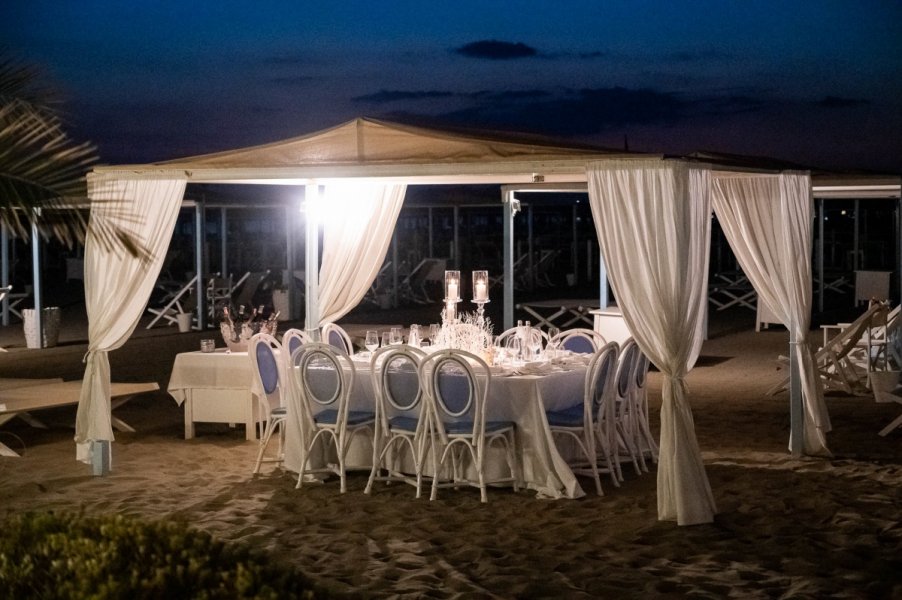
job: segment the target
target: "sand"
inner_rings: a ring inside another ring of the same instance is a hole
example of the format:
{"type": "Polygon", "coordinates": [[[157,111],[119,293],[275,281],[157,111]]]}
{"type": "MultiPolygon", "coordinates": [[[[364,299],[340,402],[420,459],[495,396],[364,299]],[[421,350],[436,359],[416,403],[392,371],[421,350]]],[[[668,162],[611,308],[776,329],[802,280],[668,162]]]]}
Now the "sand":
{"type": "MultiPolygon", "coordinates": [[[[72,437],[73,407],[40,412],[49,429],[35,429],[16,419],[0,428],[0,440],[23,453],[21,458],[0,458],[0,514],[39,509],[180,519],[226,540],[244,541],[299,569],[332,590],[356,596],[418,598],[646,598],[650,597],[739,598],[902,598],[902,429],[883,439],[876,433],[899,413],[899,405],[876,404],[872,398],[828,397],[834,429],[827,439],[835,457],[792,459],[786,451],[789,427],[787,394],[767,398],[762,393],[782,376],[775,357],[786,349],[787,333],[779,329],[758,333],[742,327],[721,332],[706,343],[698,366],[688,378],[698,438],[719,512],[712,524],[688,527],[657,521],[655,468],[641,477],[625,469],[627,481],[618,489],[603,479],[606,496],[557,501],[537,500],[531,492],[491,489],[487,506],[479,503],[477,490],[442,490],[438,501],[416,500],[409,485],[378,486],[372,496],[363,495],[366,473],[351,474],[348,493],[339,495],[337,479],[295,490],[293,476],[266,465],[261,476],[251,477],[257,444],[245,441],[242,428],[199,424],[197,439],[183,440],[182,411],[164,391],[135,399],[118,414],[139,430],[132,434],[117,433],[111,476],[92,478],[87,466],[75,462],[72,437]]],[[[117,380],[156,380],[165,388],[175,352],[196,349],[201,333],[178,334],[171,328],[138,333],[110,360],[117,380]]],[[[84,333],[76,328],[63,335],[61,347],[27,351],[8,334],[0,344],[13,347],[0,357],[0,377],[81,377],[84,333]]],[[[658,424],[660,378],[652,372],[649,385],[653,428],[658,424]]]]}

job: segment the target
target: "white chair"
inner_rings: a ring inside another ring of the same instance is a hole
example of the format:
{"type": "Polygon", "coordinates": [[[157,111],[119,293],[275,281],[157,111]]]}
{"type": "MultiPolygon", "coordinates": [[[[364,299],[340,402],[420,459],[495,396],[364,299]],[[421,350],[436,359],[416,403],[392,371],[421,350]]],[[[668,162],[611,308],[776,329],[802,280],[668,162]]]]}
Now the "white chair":
{"type": "Polygon", "coordinates": [[[511,483],[517,491],[514,423],[510,421],[486,421],[486,398],[491,379],[489,368],[481,358],[467,352],[452,349],[439,351],[425,357],[420,366],[420,381],[431,410],[435,430],[432,439],[433,446],[438,440],[441,450],[441,458],[436,462],[437,451],[431,447],[433,459],[433,479],[430,499],[435,500],[439,487],[454,487],[468,485],[480,488],[480,502],[487,502],[486,484],[511,483]],[[496,443],[503,447],[511,476],[487,482],[485,475],[485,451],[496,443]],[[440,483],[442,469],[450,456],[451,460],[451,476],[440,483]],[[473,481],[464,476],[467,456],[478,480],[473,481]]]}
{"type": "Polygon", "coordinates": [[[635,396],[633,405],[636,409],[635,413],[637,421],[637,444],[640,455],[648,454],[652,461],[657,463],[659,451],[656,441],[650,430],[648,407],[647,376],[649,370],[650,360],[639,350],[639,357],[634,372],[635,381],[634,392],[635,396]]]}
{"type": "Polygon", "coordinates": [[[586,373],[583,402],[563,410],[546,412],[546,416],[552,435],[564,435],[574,440],[582,454],[580,458],[569,462],[575,473],[586,473],[593,477],[598,495],[603,496],[597,461],[599,453],[604,459],[615,485],[619,485],[611,449],[613,436],[610,429],[613,425],[613,387],[617,362],[618,345],[613,342],[606,345],[592,357],[586,373]]]}
{"type": "MultiPolygon", "coordinates": [[[[635,370],[641,354],[633,338],[629,338],[624,342],[620,353],[616,378],[614,399],[616,442],[616,456],[618,464],[622,461],[626,460],[632,463],[638,476],[647,469],[644,459],[639,451],[636,443],[637,437],[636,410],[634,406],[635,370]]],[[[622,481],[622,470],[618,465],[618,470],[622,481]]]]}
{"type": "Polygon", "coordinates": [[[423,478],[423,462],[431,432],[429,412],[419,381],[419,367],[424,354],[420,349],[407,345],[398,345],[379,348],[371,358],[372,381],[376,407],[373,452],[373,465],[365,491],[369,495],[375,480],[388,482],[399,481],[414,485],[416,489],[416,498],[420,498],[423,478]],[[414,463],[414,478],[403,472],[399,464],[397,450],[404,450],[405,444],[414,463]]]}
{"type": "Polygon", "coordinates": [[[332,472],[340,475],[340,493],[346,492],[346,474],[345,461],[348,449],[355,436],[362,432],[373,433],[375,414],[369,411],[351,411],[349,406],[351,393],[355,382],[355,371],[353,363],[348,355],[329,344],[315,342],[302,345],[292,356],[292,368],[298,378],[298,389],[300,400],[304,405],[301,409],[310,416],[312,433],[309,440],[304,440],[299,463],[301,467],[296,487],[301,488],[305,474],[332,472]],[[338,465],[321,468],[308,468],[308,459],[315,444],[321,440],[324,444],[332,442],[337,456],[338,465]]]}
{"type": "Polygon", "coordinates": [[[253,472],[258,474],[262,462],[282,462],[283,458],[284,424],[288,413],[282,401],[282,369],[280,364],[282,347],[278,340],[267,334],[255,334],[248,343],[248,354],[252,364],[252,370],[265,397],[259,399],[262,420],[265,424],[253,472]],[[264,453],[277,427],[279,431],[279,447],[277,458],[264,460],[264,453]]]}
{"type": "Polygon", "coordinates": [[[595,331],[584,328],[575,328],[560,332],[550,340],[550,343],[557,348],[568,350],[575,353],[592,354],[598,351],[606,343],[603,337],[595,331]]]}
{"type": "MultiPolygon", "coordinates": [[[[509,346],[513,339],[517,338],[521,330],[519,326],[514,326],[504,331],[498,337],[498,344],[505,347],[509,346]]],[[[546,332],[537,327],[529,326],[529,334],[533,342],[545,346],[549,341],[549,337],[546,332]]]]}
{"type": "Polygon", "coordinates": [[[329,344],[341,351],[350,356],[354,354],[354,349],[352,341],[348,333],[343,328],[336,324],[332,323],[328,323],[322,326],[321,335],[321,340],[325,343],[329,344]]]}
{"type": "Polygon", "coordinates": [[[282,346],[285,351],[286,359],[286,365],[291,365],[290,361],[291,357],[297,349],[303,345],[314,341],[307,333],[299,329],[293,328],[287,330],[283,333],[282,346]]]}

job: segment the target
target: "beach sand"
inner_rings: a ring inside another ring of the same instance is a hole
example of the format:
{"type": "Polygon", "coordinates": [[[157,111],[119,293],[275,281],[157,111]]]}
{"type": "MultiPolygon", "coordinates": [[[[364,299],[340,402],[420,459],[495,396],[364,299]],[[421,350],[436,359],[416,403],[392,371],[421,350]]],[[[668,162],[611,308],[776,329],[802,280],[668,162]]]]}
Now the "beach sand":
{"type": "MultiPolygon", "coordinates": [[[[657,520],[655,465],[642,477],[625,468],[626,482],[616,489],[604,478],[605,497],[589,494],[580,500],[538,500],[532,492],[490,489],[488,505],[480,505],[476,489],[442,490],[438,501],[416,500],[409,485],[377,486],[372,496],[363,495],[366,473],[351,474],[347,494],[338,494],[338,479],[294,490],[294,477],[266,465],[262,476],[250,476],[258,445],[245,441],[242,427],[199,423],[195,440],[184,441],[182,411],[164,391],[137,398],[116,413],[138,430],[115,435],[112,475],[95,479],[87,466],[76,462],[72,437],[75,407],[59,408],[37,414],[50,429],[34,429],[17,419],[0,428],[0,441],[23,453],[21,458],[0,458],[0,504],[3,515],[35,509],[179,519],[224,539],[249,543],[296,567],[333,591],[368,597],[451,598],[617,598],[682,597],[705,598],[902,598],[902,428],[883,438],[876,433],[899,413],[899,405],[876,404],[873,399],[832,395],[827,399],[834,430],[827,438],[834,457],[792,459],[787,452],[789,421],[787,393],[767,398],[763,392],[783,376],[775,357],[786,350],[788,335],[782,328],[756,333],[743,326],[712,335],[688,381],[697,435],[718,510],[713,524],[685,527],[657,520]]],[[[110,358],[117,381],[153,380],[165,388],[175,353],[197,349],[201,333],[178,334],[173,327],[148,331],[141,330],[110,358]]],[[[13,347],[0,357],[0,377],[82,377],[86,329],[69,328],[56,348],[26,351],[5,327],[0,344],[13,347]]],[[[660,401],[660,377],[650,374],[651,425],[657,431],[660,401]]]]}

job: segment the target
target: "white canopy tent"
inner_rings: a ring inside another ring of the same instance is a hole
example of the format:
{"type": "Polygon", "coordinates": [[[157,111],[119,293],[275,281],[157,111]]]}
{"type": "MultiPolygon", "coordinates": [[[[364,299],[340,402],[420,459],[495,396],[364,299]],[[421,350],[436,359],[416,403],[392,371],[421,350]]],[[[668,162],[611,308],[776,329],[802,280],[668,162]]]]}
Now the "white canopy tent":
{"type": "MultiPolygon", "coordinates": [[[[707,271],[708,219],[712,182],[721,176],[706,165],[654,156],[551,144],[535,139],[514,141],[492,136],[461,134],[359,119],[322,132],[267,145],[145,165],[97,167],[89,176],[92,199],[115,198],[115,203],[100,203],[95,211],[107,205],[127,216],[131,211],[133,233],[155,253],[151,268],[133,266],[130,257],[104,249],[89,238],[85,263],[90,345],[76,433],[81,459],[95,464],[95,472],[105,472],[109,465],[109,371],[105,353],[121,344],[132,331],[149,297],[148,281],[156,278],[186,183],[247,183],[304,186],[308,210],[348,182],[366,186],[370,205],[381,205],[363,224],[379,234],[360,236],[360,223],[324,226],[324,261],[319,268],[314,219],[307,217],[308,329],[319,325],[321,314],[333,319],[354,304],[357,292],[343,293],[348,285],[365,290],[375,274],[372,263],[358,269],[341,255],[369,256],[379,269],[406,185],[488,183],[514,185],[587,183],[605,261],[611,261],[611,282],[621,299],[637,298],[644,290],[667,305],[663,312],[624,301],[622,308],[628,324],[650,326],[636,335],[640,347],[666,376],[662,417],[662,457],[659,469],[659,518],[690,524],[712,521],[715,508],[694,434],[688,395],[681,381],[696,359],[701,339],[698,323],[707,271]],[[370,240],[370,248],[342,246],[340,254],[334,250],[342,243],[370,240]],[[108,260],[121,265],[109,270],[108,260]],[[113,296],[106,290],[125,289],[113,296]]],[[[763,201],[775,216],[811,203],[807,175],[794,179],[796,193],[770,193],[786,188],[783,174],[769,174],[768,198],[763,201]]],[[[514,198],[509,186],[503,197],[505,212],[505,276],[511,275],[514,198]]],[[[781,303],[779,314],[793,316],[806,309],[795,294],[765,293],[769,303],[781,303]]],[[[798,230],[806,224],[795,221],[786,231],[794,247],[810,257],[810,237],[798,230]]],[[[820,453],[826,448],[801,446],[803,421],[793,419],[794,452],[820,453]]],[[[800,324],[786,320],[794,339],[800,324]]],[[[803,397],[807,403],[818,403],[817,393],[803,397]]],[[[803,396],[797,392],[792,403],[801,408],[803,396]]],[[[506,286],[506,304],[512,304],[511,286],[506,286]]],[[[805,283],[805,272],[800,272],[798,285],[805,283]]],[[[738,201],[726,192],[725,203],[738,201]]],[[[779,253],[789,247],[768,250],[779,253]]]]}

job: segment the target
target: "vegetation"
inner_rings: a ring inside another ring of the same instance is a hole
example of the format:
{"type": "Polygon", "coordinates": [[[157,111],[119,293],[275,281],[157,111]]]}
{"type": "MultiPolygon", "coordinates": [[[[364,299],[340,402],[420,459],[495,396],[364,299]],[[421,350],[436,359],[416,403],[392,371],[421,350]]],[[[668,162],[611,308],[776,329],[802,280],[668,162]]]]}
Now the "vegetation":
{"type": "Polygon", "coordinates": [[[97,160],[96,148],[89,143],[76,143],[64,130],[56,96],[41,80],[40,73],[35,67],[19,63],[0,52],[0,222],[16,235],[27,238],[33,224],[43,237],[53,237],[70,246],[83,241],[89,229],[100,243],[124,248],[135,256],[146,256],[146,251],[120,226],[105,219],[88,220],[88,204],[85,173],[97,160]]]}
{"type": "Polygon", "coordinates": [[[284,568],[277,567],[246,549],[216,541],[209,535],[172,522],[144,522],[119,516],[107,517],[89,517],[71,514],[29,513],[9,518],[0,525],[0,594],[10,598],[43,598],[47,599],[178,598],[216,599],[235,598],[307,598],[322,597],[303,576],[284,568]]]}

